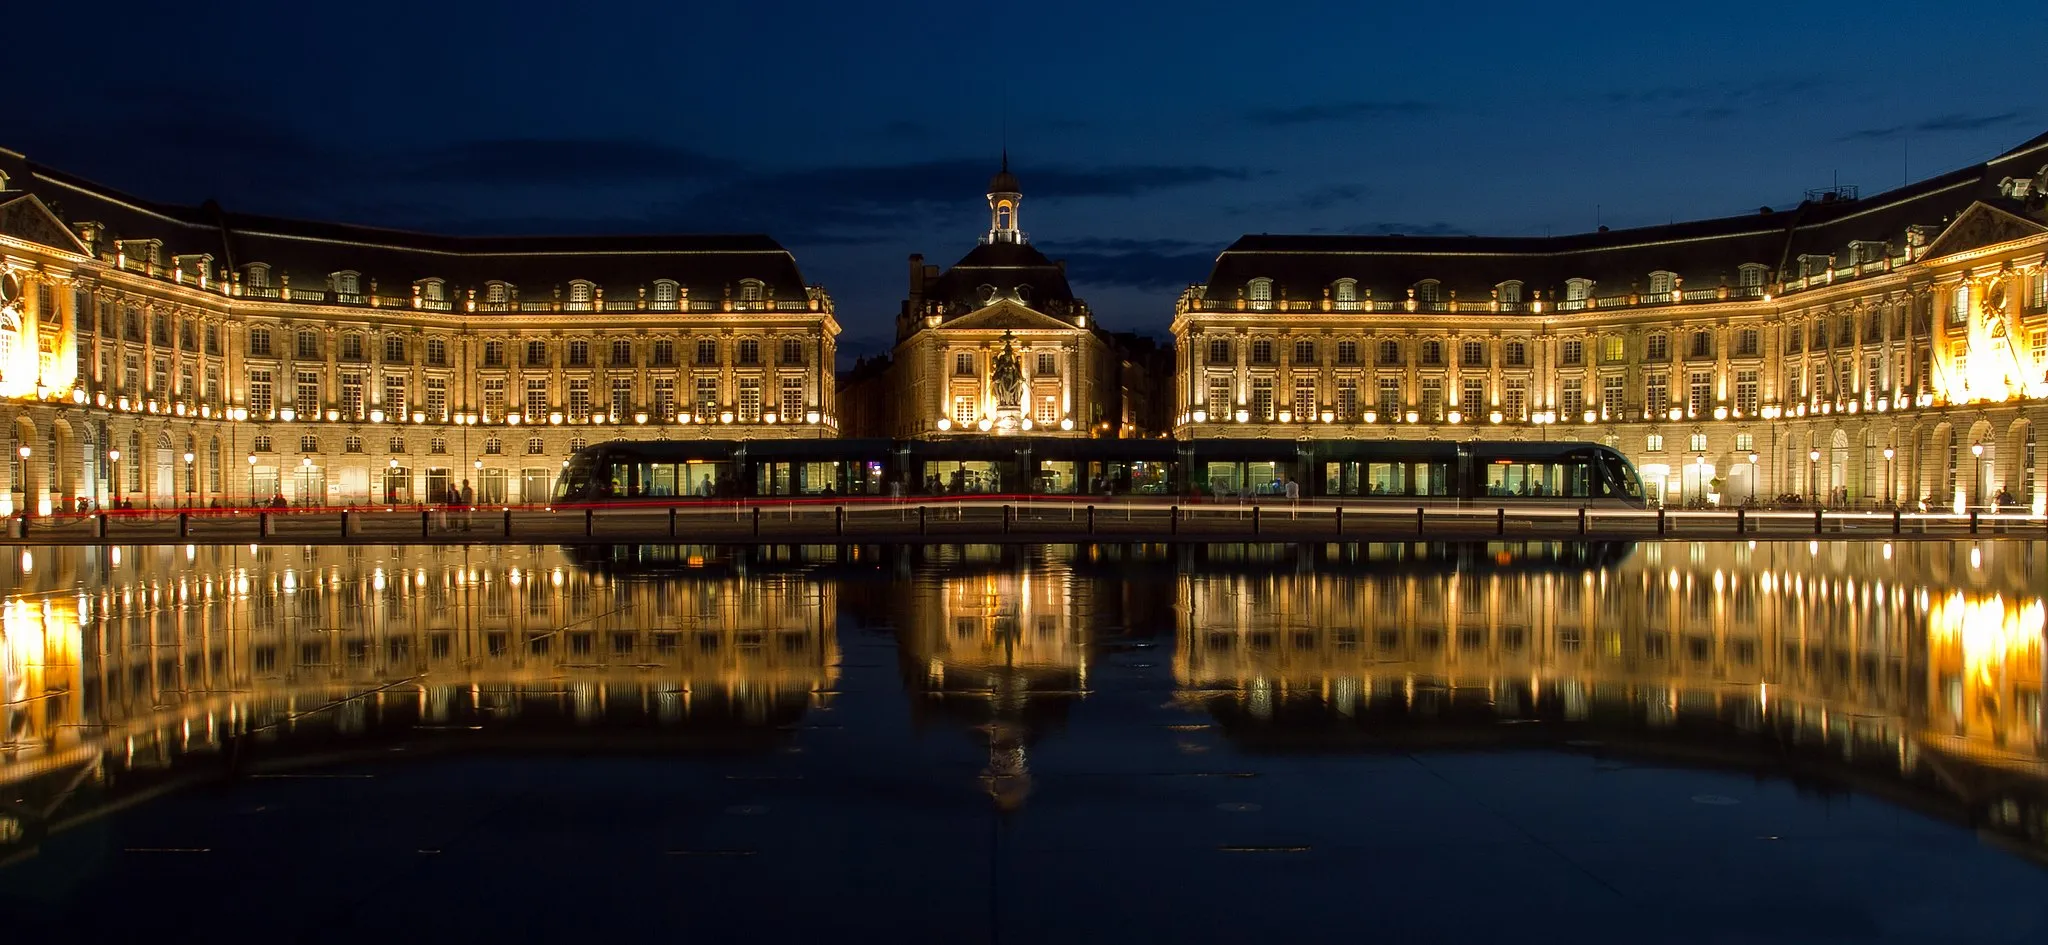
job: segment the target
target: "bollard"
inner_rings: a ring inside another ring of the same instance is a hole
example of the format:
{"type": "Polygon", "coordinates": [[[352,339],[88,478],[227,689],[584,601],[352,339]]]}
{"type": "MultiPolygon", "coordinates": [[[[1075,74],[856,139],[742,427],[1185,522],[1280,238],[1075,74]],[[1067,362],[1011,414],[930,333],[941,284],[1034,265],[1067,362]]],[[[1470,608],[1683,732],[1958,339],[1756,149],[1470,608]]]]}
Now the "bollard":
{"type": "Polygon", "coordinates": [[[1506,520],[1504,508],[1497,508],[1496,523],[1496,531],[1497,535],[1504,535],[1506,520]]]}
{"type": "MultiPolygon", "coordinates": [[[[188,513],[181,511],[178,515],[178,537],[183,538],[188,536],[189,518],[188,513]]],[[[1974,521],[1974,512],[1973,514],[1973,523],[1974,521]]]]}
{"type": "Polygon", "coordinates": [[[1087,533],[1092,535],[1095,531],[1095,514],[1096,510],[1093,505],[1089,505],[1086,509],[1087,514],[1086,523],[1087,533]]]}
{"type": "MultiPolygon", "coordinates": [[[[343,539],[349,537],[349,511],[345,509],[340,514],[340,534],[343,539]]],[[[265,536],[268,532],[268,513],[259,515],[259,536],[265,536]]]]}
{"type": "Polygon", "coordinates": [[[1177,504],[1170,507],[1169,528],[1170,534],[1177,534],[1180,520],[1180,510],[1177,504]]]}
{"type": "Polygon", "coordinates": [[[1343,534],[1343,526],[1344,508],[1341,504],[1335,507],[1335,533],[1340,536],[1343,534]]]}
{"type": "Polygon", "coordinates": [[[844,535],[845,531],[845,509],[842,504],[841,506],[835,506],[835,534],[840,535],[844,535]]]}
{"type": "Polygon", "coordinates": [[[1588,528],[1588,510],[1583,506],[1578,509],[1578,532],[1581,536],[1587,534],[1588,528]]]}
{"type": "Polygon", "coordinates": [[[1667,533],[1667,527],[1666,510],[1661,506],[1657,509],[1656,524],[1656,529],[1659,536],[1667,533]]]}
{"type": "Polygon", "coordinates": [[[108,516],[103,512],[97,516],[98,522],[98,537],[103,538],[107,537],[108,523],[108,516]]]}
{"type": "Polygon", "coordinates": [[[921,505],[918,508],[918,533],[922,535],[926,534],[926,522],[927,518],[925,506],[921,505]]]}
{"type": "Polygon", "coordinates": [[[1425,534],[1425,509],[1421,507],[1416,508],[1417,535],[1425,534]]]}
{"type": "Polygon", "coordinates": [[[430,530],[430,513],[423,509],[420,514],[421,528],[421,537],[426,539],[430,530]]]}
{"type": "Polygon", "coordinates": [[[1821,534],[1823,530],[1823,511],[1817,509],[1814,514],[1814,534],[1821,534]]]}
{"type": "Polygon", "coordinates": [[[753,508],[752,523],[752,534],[756,537],[760,536],[760,531],[762,512],[761,507],[757,506],[753,508]]]}
{"type": "Polygon", "coordinates": [[[594,537],[594,508],[585,508],[585,533],[586,537],[594,537]]]}
{"type": "Polygon", "coordinates": [[[1252,513],[1251,520],[1252,531],[1255,535],[1260,533],[1261,513],[1261,508],[1254,504],[1251,509],[1252,513]]]}
{"type": "Polygon", "coordinates": [[[1746,510],[1738,507],[1736,517],[1736,523],[1738,534],[1742,534],[1746,532],[1746,510]]]}
{"type": "Polygon", "coordinates": [[[513,532],[512,525],[512,511],[509,507],[503,510],[503,529],[504,537],[508,538],[512,537],[513,532]]]}
{"type": "Polygon", "coordinates": [[[1969,513],[1969,532],[1973,535],[1978,534],[1979,530],[1979,512],[1973,508],[1969,513]]]}
{"type": "Polygon", "coordinates": [[[1892,515],[1892,533],[1896,535],[1901,533],[1902,517],[1900,510],[1894,509],[1892,515]]]}
{"type": "Polygon", "coordinates": [[[668,537],[673,538],[677,537],[677,528],[678,510],[672,506],[668,510],[668,537]]]}
{"type": "Polygon", "coordinates": [[[1011,525],[1011,506],[1005,504],[1002,508],[1002,532],[1005,534],[1009,533],[1011,525]]]}

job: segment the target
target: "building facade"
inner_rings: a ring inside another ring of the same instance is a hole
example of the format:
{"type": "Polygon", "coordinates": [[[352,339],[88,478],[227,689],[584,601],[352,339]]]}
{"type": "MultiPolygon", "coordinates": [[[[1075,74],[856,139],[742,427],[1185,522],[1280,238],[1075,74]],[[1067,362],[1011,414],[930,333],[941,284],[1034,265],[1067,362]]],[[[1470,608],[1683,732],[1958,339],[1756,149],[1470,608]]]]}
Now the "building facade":
{"type": "Polygon", "coordinates": [[[0,150],[0,417],[11,432],[5,509],[43,511],[123,501],[142,507],[237,505],[267,501],[327,505],[420,501],[468,481],[483,502],[518,502],[544,499],[569,451],[614,437],[831,437],[838,427],[832,372],[838,326],[828,294],[804,282],[791,254],[763,236],[457,238],[249,216],[222,210],[158,205],[107,190],[0,150]]]}
{"type": "Polygon", "coordinates": [[[902,438],[1022,434],[1079,436],[1112,434],[1118,417],[1119,361],[1092,325],[1087,304],[1073,294],[1063,267],[1030,245],[1020,223],[1021,189],[1005,162],[988,186],[989,229],[979,244],[947,271],[925,264],[921,255],[910,256],[909,291],[896,320],[896,342],[883,388],[887,406],[886,435],[902,438]]]}
{"type": "Polygon", "coordinates": [[[1177,436],[1557,439],[1599,441],[1618,447],[1640,466],[1652,495],[1669,504],[1726,504],[1785,496],[1841,503],[1926,503],[1931,509],[1989,504],[2003,495],[2041,511],[2048,470],[2036,440],[2048,417],[2048,134],[1984,163],[1868,198],[1843,190],[1812,194],[1795,210],[1558,238],[1246,236],[1221,254],[1207,282],[1184,291],[1174,313],[1177,436]]]}

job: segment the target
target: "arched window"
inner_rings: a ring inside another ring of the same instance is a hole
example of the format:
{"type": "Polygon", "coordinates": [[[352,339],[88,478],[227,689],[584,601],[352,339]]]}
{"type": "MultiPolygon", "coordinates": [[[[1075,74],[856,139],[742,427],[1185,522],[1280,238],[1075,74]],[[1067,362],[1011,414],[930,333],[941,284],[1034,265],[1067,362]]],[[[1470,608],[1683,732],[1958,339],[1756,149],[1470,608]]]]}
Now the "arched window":
{"type": "Polygon", "coordinates": [[[1582,303],[1592,295],[1593,280],[1581,277],[1566,279],[1565,301],[1569,303],[1582,303]]]}
{"type": "Polygon", "coordinates": [[[1424,305],[1431,305],[1441,301],[1441,284],[1436,280],[1425,280],[1414,285],[1415,300],[1424,305]]]}
{"type": "Polygon", "coordinates": [[[437,278],[423,279],[418,283],[419,295],[423,303],[429,307],[441,307],[447,302],[446,285],[444,280],[437,278]]]}
{"type": "Polygon", "coordinates": [[[268,288],[270,284],[270,266],[262,263],[251,263],[246,268],[244,283],[245,288],[254,289],[261,289],[268,288]]]}
{"type": "Polygon", "coordinates": [[[1766,280],[1767,266],[1759,263],[1745,263],[1738,267],[1738,279],[1737,283],[1739,288],[1757,290],[1757,292],[1744,294],[1759,294],[1766,280]]]}
{"type": "Polygon", "coordinates": [[[1385,365],[1392,365],[1399,364],[1401,360],[1399,342],[1394,340],[1384,340],[1379,343],[1379,363],[1385,365]]]}
{"type": "Polygon", "coordinates": [[[360,273],[353,271],[340,271],[331,274],[330,281],[333,290],[338,296],[342,296],[341,301],[352,301],[350,297],[360,295],[360,273]]]}
{"type": "Polygon", "coordinates": [[[1008,202],[998,203],[996,214],[997,218],[996,225],[999,230],[1011,230],[1012,208],[1008,202]]]}
{"type": "Polygon", "coordinates": [[[760,280],[751,278],[741,280],[739,284],[739,300],[745,302],[758,302],[763,300],[764,283],[760,280]]]}
{"type": "Polygon", "coordinates": [[[673,310],[679,300],[679,284],[672,280],[658,280],[653,283],[652,299],[653,307],[657,310],[673,310]]]}
{"type": "Polygon", "coordinates": [[[1496,288],[1498,301],[1504,305],[1509,306],[1521,305],[1523,298],[1523,283],[1518,280],[1509,280],[1498,284],[1496,288]]]}
{"type": "Polygon", "coordinates": [[[1664,301],[1674,291],[1676,283],[1676,275],[1668,271],[1655,271],[1650,274],[1649,281],[1649,295],[1656,297],[1655,301],[1664,301]]]}
{"type": "Polygon", "coordinates": [[[1358,301],[1357,284],[1356,279],[1344,278],[1336,281],[1333,285],[1333,298],[1337,307],[1341,309],[1356,309],[1358,301]]]}
{"type": "Polygon", "coordinates": [[[1249,280],[1247,296],[1253,310],[1267,310],[1271,308],[1273,296],[1273,279],[1266,277],[1260,277],[1249,280]]]}
{"type": "Polygon", "coordinates": [[[1507,366],[1516,367],[1527,366],[1527,348],[1524,342],[1517,340],[1507,341],[1504,350],[1504,359],[1507,366]]]}
{"type": "Polygon", "coordinates": [[[594,298],[595,284],[584,280],[574,280],[569,283],[569,290],[568,301],[573,310],[579,310],[588,309],[594,298]]]}
{"type": "Polygon", "coordinates": [[[1711,333],[1706,330],[1699,330],[1692,333],[1690,357],[1695,358],[1702,358],[1711,357],[1713,353],[1713,341],[1711,333]]]}
{"type": "Polygon", "coordinates": [[[510,284],[502,281],[492,281],[487,283],[485,288],[486,304],[501,305],[508,303],[512,298],[513,288],[510,284]]]}

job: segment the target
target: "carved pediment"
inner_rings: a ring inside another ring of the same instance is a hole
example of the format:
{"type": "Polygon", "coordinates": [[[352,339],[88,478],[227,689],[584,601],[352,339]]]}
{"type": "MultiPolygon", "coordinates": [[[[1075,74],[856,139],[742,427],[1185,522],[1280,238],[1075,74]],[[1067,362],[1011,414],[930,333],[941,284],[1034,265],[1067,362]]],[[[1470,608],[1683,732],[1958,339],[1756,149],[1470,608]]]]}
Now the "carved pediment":
{"type": "Polygon", "coordinates": [[[1972,204],[1932,242],[1924,258],[1933,259],[2048,232],[2048,228],[2018,216],[1977,201],[1972,204]]]}
{"type": "Polygon", "coordinates": [[[0,203],[0,234],[73,253],[88,255],[88,250],[75,234],[33,194],[24,194],[4,203],[0,203]]]}
{"type": "Polygon", "coordinates": [[[1002,300],[988,306],[946,321],[939,327],[943,329],[1010,330],[1052,330],[1081,331],[1070,323],[1007,300],[1002,300]]]}

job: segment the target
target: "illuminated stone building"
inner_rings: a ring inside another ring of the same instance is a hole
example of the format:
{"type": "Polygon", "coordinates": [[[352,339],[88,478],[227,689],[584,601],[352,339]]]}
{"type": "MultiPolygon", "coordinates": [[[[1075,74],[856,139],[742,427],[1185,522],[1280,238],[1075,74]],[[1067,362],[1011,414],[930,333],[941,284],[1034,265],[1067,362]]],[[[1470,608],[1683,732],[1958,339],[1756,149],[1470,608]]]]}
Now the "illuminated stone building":
{"type": "Polygon", "coordinates": [[[82,498],[163,506],[283,498],[296,504],[415,500],[469,479],[487,502],[543,498],[569,450],[613,437],[830,437],[838,427],[831,372],[839,328],[827,293],[804,282],[791,254],[763,236],[459,238],[259,217],[224,210],[151,204],[0,153],[0,419],[10,431],[7,508],[63,508],[82,498]]]}
{"type": "Polygon", "coordinates": [[[1118,435],[1119,359],[1092,324],[1088,305],[1073,294],[1062,265],[1030,245],[1020,223],[1021,188],[1006,161],[988,185],[989,229],[979,244],[947,271],[925,264],[921,255],[910,256],[909,292],[896,321],[896,342],[888,370],[878,384],[887,413],[882,435],[919,438],[981,434],[1118,435]]]}
{"type": "Polygon", "coordinates": [[[2048,457],[2036,444],[2048,404],[2048,134],[1980,164],[1865,198],[1846,187],[1815,194],[1795,209],[1629,230],[1551,237],[1245,236],[1221,254],[1208,280],[1180,296],[1172,328],[1177,347],[1175,429],[1179,436],[1308,436],[1597,440],[1619,447],[1639,465],[1657,496],[1672,504],[1793,495],[1852,502],[1925,501],[1935,508],[1987,504],[2002,490],[2041,511],[2048,457]]]}

